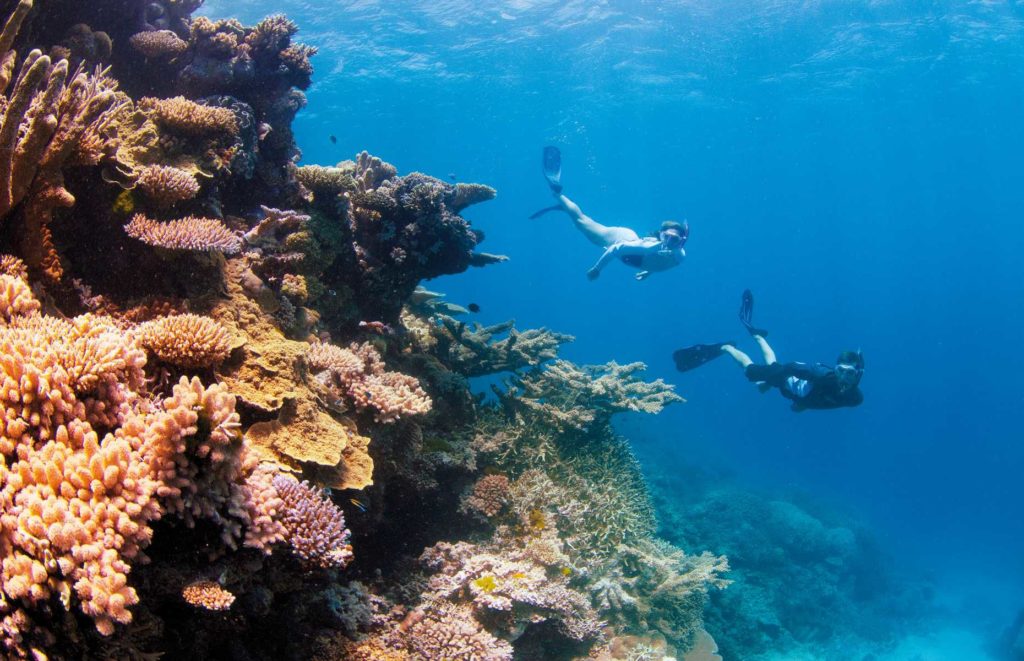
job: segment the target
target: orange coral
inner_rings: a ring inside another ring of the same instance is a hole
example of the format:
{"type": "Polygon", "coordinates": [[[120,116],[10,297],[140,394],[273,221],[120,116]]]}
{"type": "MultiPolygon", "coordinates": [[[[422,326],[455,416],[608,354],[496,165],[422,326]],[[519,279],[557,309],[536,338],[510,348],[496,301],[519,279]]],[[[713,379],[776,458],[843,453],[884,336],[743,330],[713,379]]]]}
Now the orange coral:
{"type": "Polygon", "coordinates": [[[182,314],[163,317],[141,324],[138,330],[139,343],[163,362],[186,368],[203,368],[220,364],[228,355],[232,346],[232,339],[230,333],[216,321],[207,317],[193,314],[182,314]]]}
{"type": "Polygon", "coordinates": [[[207,251],[218,251],[228,254],[235,254],[241,250],[241,238],[233,233],[220,220],[188,216],[181,219],[165,222],[157,221],[136,213],[125,227],[126,234],[149,245],[174,250],[207,251]]]}
{"type": "Polygon", "coordinates": [[[160,125],[170,130],[186,136],[204,136],[212,134],[222,134],[237,135],[239,128],[236,117],[232,111],[226,108],[204,106],[180,96],[168,99],[145,98],[138,100],[137,107],[146,112],[160,125]]]}
{"type": "Polygon", "coordinates": [[[28,270],[23,260],[11,255],[0,255],[0,274],[2,274],[24,279],[28,279],[28,270]]]}
{"type": "Polygon", "coordinates": [[[188,585],[182,591],[182,598],[192,606],[213,611],[220,611],[229,609],[235,600],[235,595],[224,589],[218,584],[212,581],[202,580],[188,585]]]}
{"type": "Polygon", "coordinates": [[[31,315],[40,309],[40,303],[35,298],[28,284],[21,278],[10,275],[0,274],[0,319],[9,323],[14,317],[31,315]]]}
{"type": "Polygon", "coordinates": [[[153,165],[143,167],[140,171],[136,180],[136,187],[152,202],[160,207],[168,207],[182,201],[194,198],[199,192],[200,186],[193,175],[184,170],[168,166],[153,165]]]}

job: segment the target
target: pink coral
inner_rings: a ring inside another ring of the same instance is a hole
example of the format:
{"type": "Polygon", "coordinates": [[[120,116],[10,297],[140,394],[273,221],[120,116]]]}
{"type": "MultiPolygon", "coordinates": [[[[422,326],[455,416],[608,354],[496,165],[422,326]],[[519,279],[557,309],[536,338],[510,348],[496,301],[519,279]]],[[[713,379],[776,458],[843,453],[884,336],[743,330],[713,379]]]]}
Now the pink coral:
{"type": "Polygon", "coordinates": [[[282,474],[274,477],[273,484],[283,505],[277,517],[286,532],[286,539],[294,554],[307,564],[324,568],[344,568],[352,558],[352,551],[348,542],[350,534],[345,525],[344,514],[330,501],[322,497],[306,482],[300,482],[292,477],[282,474]]]}
{"type": "Polygon", "coordinates": [[[420,615],[408,629],[407,646],[417,659],[446,659],[464,661],[512,661],[513,647],[506,641],[498,639],[485,630],[474,618],[470,607],[444,602],[440,602],[420,615]]]}
{"type": "Polygon", "coordinates": [[[135,214],[125,228],[126,233],[130,236],[152,246],[175,250],[206,251],[217,251],[233,255],[241,250],[241,238],[233,233],[220,220],[189,216],[177,220],[162,222],[151,219],[141,214],[135,214]]]}
{"type": "Polygon", "coordinates": [[[40,308],[40,303],[36,299],[27,283],[22,278],[11,275],[0,274],[0,320],[9,323],[14,317],[26,316],[36,313],[40,308]]]}
{"type": "Polygon", "coordinates": [[[464,497],[460,505],[460,510],[466,512],[477,512],[488,518],[496,516],[510,501],[510,482],[507,476],[501,475],[486,475],[477,481],[470,492],[464,497]]]}
{"type": "Polygon", "coordinates": [[[347,350],[327,343],[314,343],[307,352],[306,362],[312,371],[318,373],[325,385],[340,390],[340,395],[359,410],[373,409],[378,422],[394,422],[404,415],[420,414],[429,411],[432,403],[415,378],[401,373],[387,371],[378,351],[370,343],[352,344],[347,350]]]}

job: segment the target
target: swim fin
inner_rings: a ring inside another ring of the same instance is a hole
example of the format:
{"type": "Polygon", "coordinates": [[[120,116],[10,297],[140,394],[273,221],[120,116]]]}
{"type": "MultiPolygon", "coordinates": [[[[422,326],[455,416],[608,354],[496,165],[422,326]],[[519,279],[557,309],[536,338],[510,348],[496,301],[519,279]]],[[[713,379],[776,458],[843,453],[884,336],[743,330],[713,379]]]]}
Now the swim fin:
{"type": "Polygon", "coordinates": [[[548,182],[553,192],[561,194],[562,186],[560,182],[561,170],[561,154],[559,149],[554,146],[545,146],[543,152],[543,160],[542,165],[544,175],[548,182]]]}
{"type": "Polygon", "coordinates": [[[672,354],[678,371],[683,372],[689,371],[698,367],[724,354],[721,347],[726,344],[735,344],[730,342],[723,342],[714,344],[699,344],[677,350],[672,354]]]}
{"type": "Polygon", "coordinates": [[[545,214],[554,211],[558,211],[563,209],[562,205],[558,204],[560,205],[555,205],[541,209],[535,212],[528,217],[532,220],[536,219],[545,214]]]}
{"type": "Polygon", "coordinates": [[[756,328],[752,324],[753,298],[752,292],[747,288],[742,295],[741,306],[739,312],[739,319],[751,336],[757,335],[763,338],[767,336],[768,330],[756,328]]]}

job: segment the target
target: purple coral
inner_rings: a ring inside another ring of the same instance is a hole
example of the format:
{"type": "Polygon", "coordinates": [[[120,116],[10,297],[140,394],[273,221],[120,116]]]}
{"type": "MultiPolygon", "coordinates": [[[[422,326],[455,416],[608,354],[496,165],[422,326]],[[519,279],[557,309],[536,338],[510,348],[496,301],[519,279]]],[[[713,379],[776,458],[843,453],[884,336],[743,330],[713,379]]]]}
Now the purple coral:
{"type": "Polygon", "coordinates": [[[329,500],[320,496],[308,483],[285,475],[277,475],[272,482],[284,505],[277,518],[286,530],[286,539],[292,548],[292,552],[306,564],[323,568],[344,568],[354,555],[349,544],[350,532],[346,527],[343,512],[329,500]]]}

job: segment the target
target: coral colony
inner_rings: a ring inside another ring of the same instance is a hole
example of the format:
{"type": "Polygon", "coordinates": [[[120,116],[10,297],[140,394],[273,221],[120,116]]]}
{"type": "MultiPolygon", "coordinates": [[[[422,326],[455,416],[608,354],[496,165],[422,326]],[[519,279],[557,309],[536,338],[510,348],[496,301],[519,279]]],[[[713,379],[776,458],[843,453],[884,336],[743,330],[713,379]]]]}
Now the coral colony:
{"type": "Polygon", "coordinates": [[[709,553],[690,555],[655,537],[654,510],[629,445],[610,428],[611,416],[626,411],[654,414],[680,399],[666,383],[643,381],[641,364],[580,367],[557,358],[558,347],[574,338],[544,329],[468,326],[455,318],[460,310],[418,287],[423,279],[502,262],[505,257],[476,251],[483,236],[460,214],[495,195],[491,188],[407,174],[366,153],[334,166],[299,166],[290,121],[305,104],[315,50],[294,41],[298,26],[278,15],[251,26],[190,16],[200,0],[25,0],[3,3],[0,117],[0,505],[0,650],[9,659],[362,659],[719,658],[701,620],[708,590],[725,587],[726,559],[709,553]],[[496,402],[486,405],[469,392],[467,377],[505,374],[496,402]]]}

